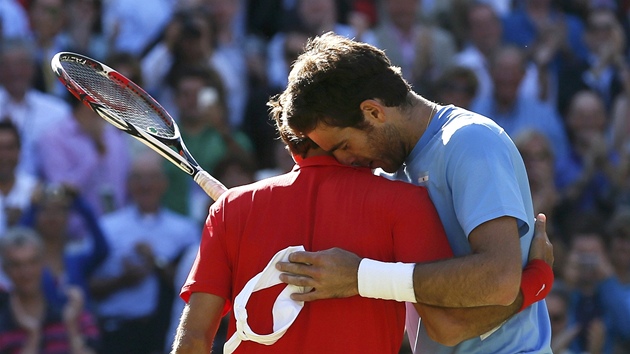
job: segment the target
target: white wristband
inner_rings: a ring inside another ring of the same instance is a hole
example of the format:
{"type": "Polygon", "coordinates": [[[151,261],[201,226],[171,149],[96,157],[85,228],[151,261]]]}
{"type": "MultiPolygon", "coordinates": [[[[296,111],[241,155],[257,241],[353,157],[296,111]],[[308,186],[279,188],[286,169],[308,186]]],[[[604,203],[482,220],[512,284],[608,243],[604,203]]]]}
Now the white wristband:
{"type": "Polygon", "coordinates": [[[358,289],[360,296],[364,297],[416,303],[415,294],[413,284],[413,274],[415,263],[386,263],[365,258],[361,260],[358,271],[358,289]]]}

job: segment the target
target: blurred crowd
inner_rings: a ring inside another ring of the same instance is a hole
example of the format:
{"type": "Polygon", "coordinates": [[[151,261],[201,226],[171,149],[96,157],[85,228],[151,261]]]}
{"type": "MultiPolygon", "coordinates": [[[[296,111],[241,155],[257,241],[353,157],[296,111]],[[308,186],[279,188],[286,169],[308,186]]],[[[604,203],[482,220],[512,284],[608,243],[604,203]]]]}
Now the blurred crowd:
{"type": "Polygon", "coordinates": [[[266,100],[284,89],[290,67],[309,37],[330,31],[383,48],[418,93],[443,105],[454,104],[495,119],[517,144],[527,167],[535,209],[548,215],[548,232],[554,246],[556,285],[547,300],[553,332],[554,354],[630,353],[630,22],[630,0],[25,0],[1,0],[0,5],[0,255],[0,353],[167,353],[183,304],[177,295],[194,259],[208,207],[212,202],[190,177],[146,147],[107,123],[69,94],[50,69],[51,58],[59,51],[73,51],[104,62],[135,82],[157,99],[179,124],[184,142],[201,166],[231,188],[290,170],[294,162],[277,137],[267,114],[266,100]]]}

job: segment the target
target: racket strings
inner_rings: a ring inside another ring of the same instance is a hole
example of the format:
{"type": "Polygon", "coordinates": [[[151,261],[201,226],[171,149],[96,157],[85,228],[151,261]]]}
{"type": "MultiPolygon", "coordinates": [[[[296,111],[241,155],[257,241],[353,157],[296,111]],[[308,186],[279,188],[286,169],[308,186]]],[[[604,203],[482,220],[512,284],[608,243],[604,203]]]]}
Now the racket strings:
{"type": "Polygon", "coordinates": [[[119,117],[136,127],[158,137],[170,139],[175,136],[175,129],[169,117],[164,117],[162,110],[144,96],[141,91],[126,83],[104,75],[92,68],[75,62],[63,62],[62,64],[69,77],[93,99],[115,113],[119,117]]]}

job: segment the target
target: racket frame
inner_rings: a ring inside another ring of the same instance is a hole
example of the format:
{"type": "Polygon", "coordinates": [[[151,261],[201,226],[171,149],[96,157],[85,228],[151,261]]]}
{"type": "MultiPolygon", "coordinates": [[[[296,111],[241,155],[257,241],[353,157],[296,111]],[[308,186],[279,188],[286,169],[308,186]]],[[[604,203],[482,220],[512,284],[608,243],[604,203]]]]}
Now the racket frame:
{"type": "Polygon", "coordinates": [[[178,126],[173,119],[164,108],[143,89],[132,81],[128,79],[114,69],[102,63],[76,53],[66,52],[60,52],[55,55],[51,62],[52,69],[69,91],[78,99],[101,117],[117,128],[124,131],[144,143],[155,151],[174,164],[186,173],[194,177],[203,170],[188,151],[181,137],[178,126]],[[133,91],[150,106],[151,106],[164,122],[174,129],[173,138],[168,139],[156,136],[142,129],[127,121],[101,103],[71,78],[62,65],[62,61],[74,61],[82,65],[91,66],[99,74],[104,76],[133,91]],[[173,147],[179,151],[171,149],[173,147]]]}

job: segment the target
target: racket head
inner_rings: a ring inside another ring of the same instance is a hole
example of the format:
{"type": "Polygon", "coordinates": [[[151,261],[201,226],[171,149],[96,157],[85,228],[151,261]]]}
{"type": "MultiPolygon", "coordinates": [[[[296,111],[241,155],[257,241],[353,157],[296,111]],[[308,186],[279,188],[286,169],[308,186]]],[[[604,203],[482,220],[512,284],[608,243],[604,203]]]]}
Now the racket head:
{"type": "Polygon", "coordinates": [[[60,52],[55,55],[51,62],[51,67],[60,80],[73,95],[113,125],[137,137],[142,132],[168,144],[180,140],[180,133],[177,125],[167,111],[152,97],[142,88],[112,68],[91,58],[73,52],[60,52]]]}

